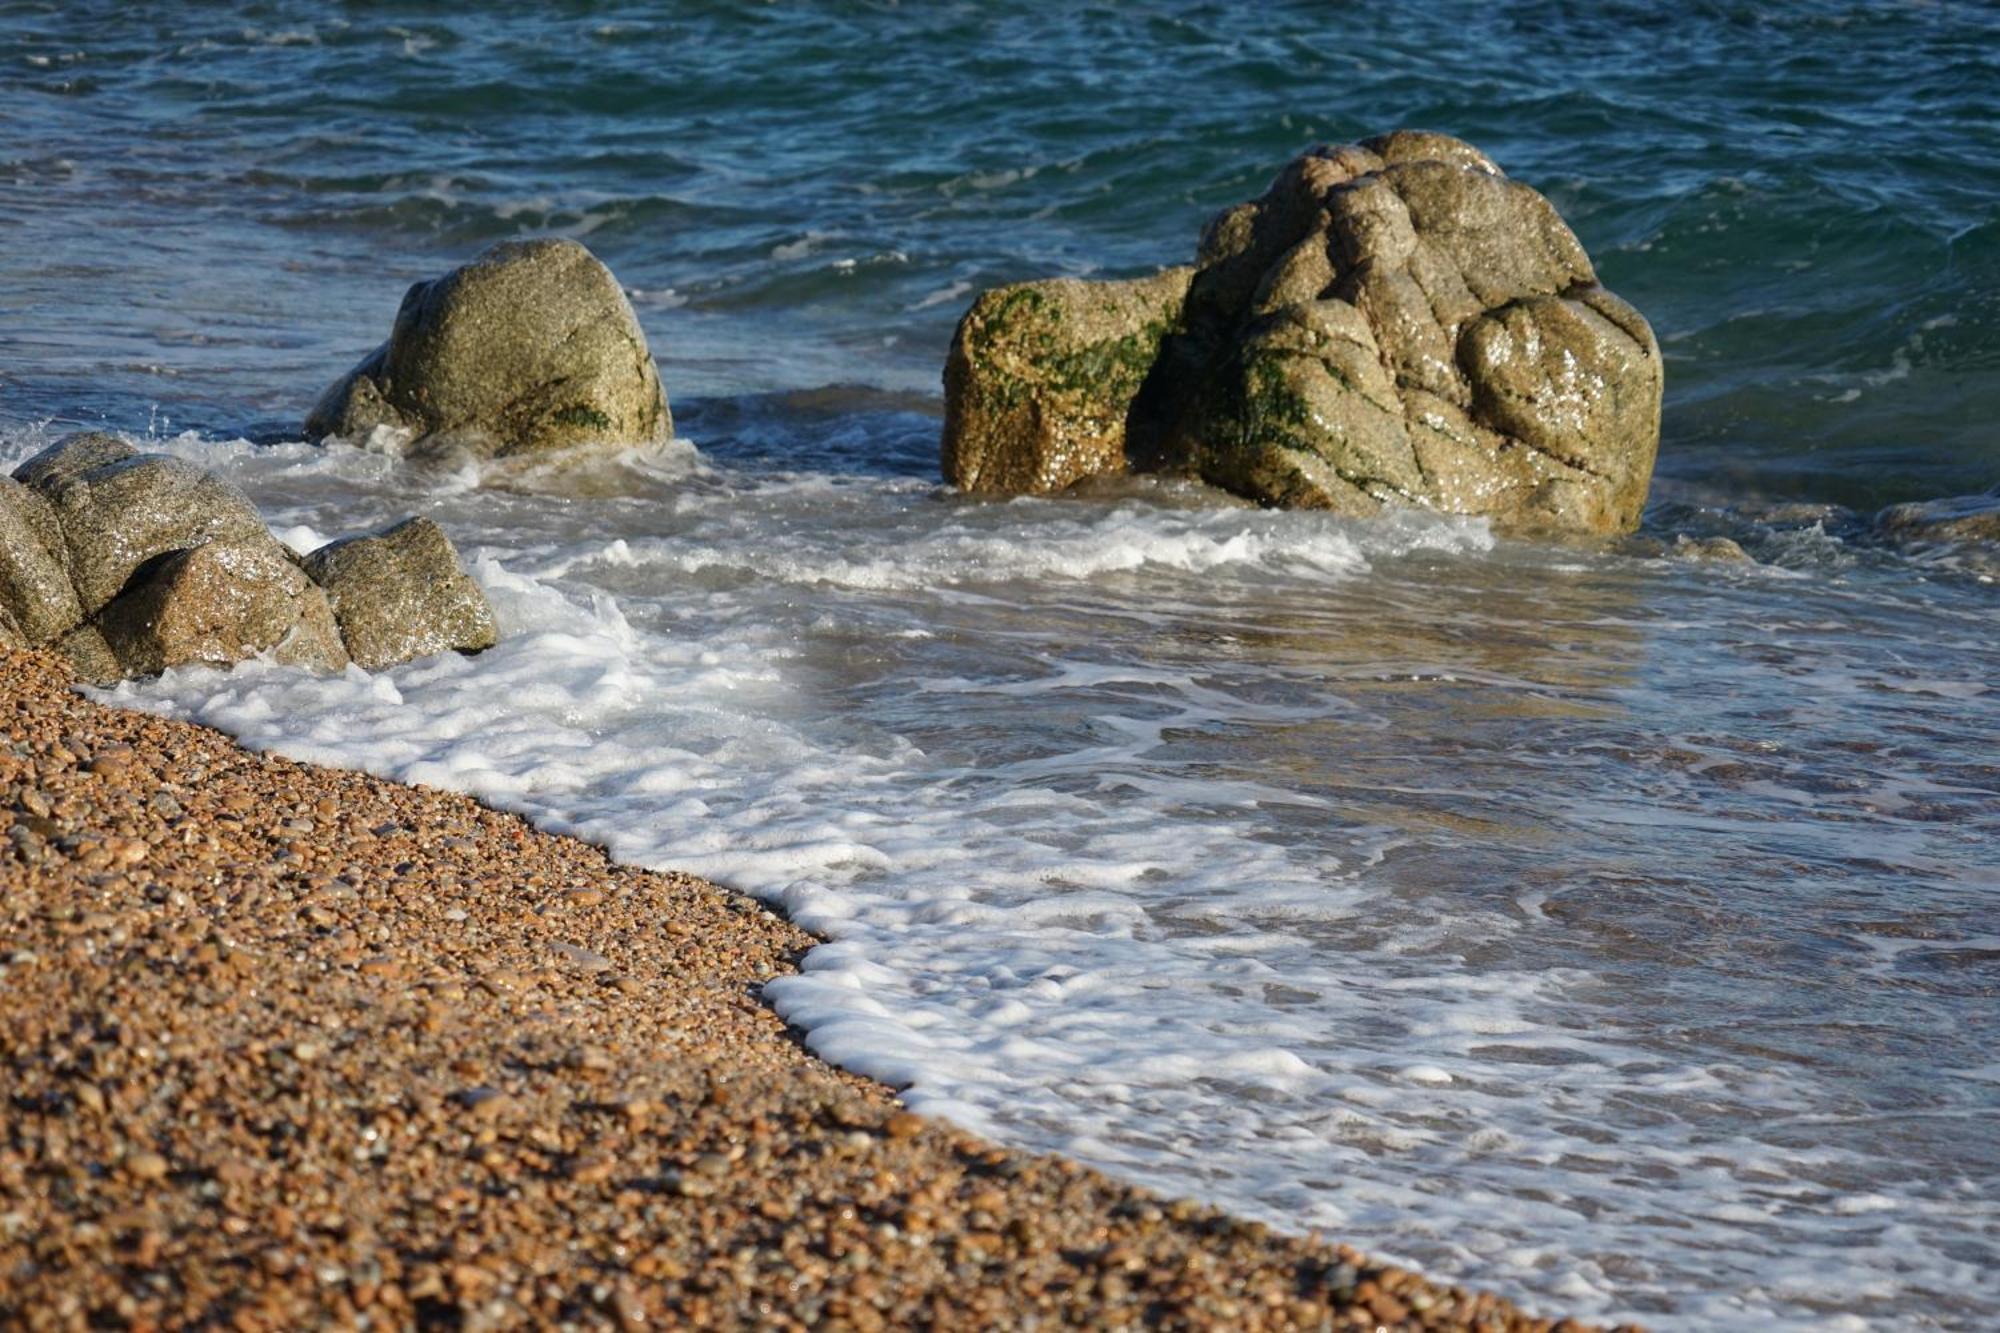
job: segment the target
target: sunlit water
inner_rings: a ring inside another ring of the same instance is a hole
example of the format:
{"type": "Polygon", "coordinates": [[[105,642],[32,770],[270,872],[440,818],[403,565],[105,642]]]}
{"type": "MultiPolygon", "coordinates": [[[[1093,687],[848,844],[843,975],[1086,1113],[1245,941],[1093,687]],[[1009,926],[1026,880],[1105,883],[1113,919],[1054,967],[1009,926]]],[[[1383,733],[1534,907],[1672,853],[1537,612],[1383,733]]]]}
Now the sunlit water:
{"type": "Polygon", "coordinates": [[[297,547],[422,510],[446,526],[495,600],[505,639],[493,652],[324,681],[257,664],[119,691],[289,753],[474,792],[647,864],[693,869],[772,898],[831,940],[769,996],[825,1055],[896,1084],[917,1108],[1563,1310],[1694,1329],[1737,1317],[1800,1327],[1989,1326],[2000,1320],[2000,653],[1992,557],[1883,548],[1844,510],[2000,481],[2000,145],[1989,131],[2000,36],[1987,12],[1947,5],[1569,14],[1560,6],[1324,20],[1315,8],[1160,5],[1151,11],[590,6],[461,22],[395,6],[125,12],[86,5],[0,7],[0,462],[79,424],[106,425],[228,472],[297,547]],[[1616,287],[1652,315],[1670,354],[1667,437],[1648,532],[1733,535],[1760,563],[1730,566],[1498,540],[1478,525],[1418,515],[1373,523],[1215,507],[1167,487],[1090,500],[966,503],[936,487],[937,370],[951,325],[976,287],[1037,272],[1127,272],[1185,258],[1206,212],[1252,193],[1297,146],[1405,122],[1465,133],[1557,200],[1616,287]],[[615,266],[650,329],[686,440],[662,450],[498,486],[295,440],[310,397],[385,329],[402,285],[508,234],[578,234],[615,266]]]}

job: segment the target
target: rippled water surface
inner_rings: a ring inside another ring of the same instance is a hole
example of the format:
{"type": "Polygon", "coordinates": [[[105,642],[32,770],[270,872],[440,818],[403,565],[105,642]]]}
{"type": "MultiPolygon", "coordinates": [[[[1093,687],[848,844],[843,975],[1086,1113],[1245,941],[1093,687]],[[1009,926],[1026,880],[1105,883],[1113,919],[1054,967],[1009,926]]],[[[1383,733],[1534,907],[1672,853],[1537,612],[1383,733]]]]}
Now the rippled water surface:
{"type": "Polygon", "coordinates": [[[1872,506],[1992,487],[2000,471],[2000,21],[1974,5],[1456,6],[1409,12],[1318,6],[517,5],[462,20],[413,4],[88,5],[0,5],[0,462],[79,424],[110,427],[228,471],[297,546],[422,509],[452,532],[494,597],[507,639],[491,653],[324,681],[261,666],[180,674],[121,693],[292,753],[473,791],[646,863],[696,869],[776,899],[832,940],[771,998],[822,1053],[898,1084],[916,1107],[1563,1310],[1692,1329],[1735,1318],[1796,1327],[1990,1327],[2000,1322],[2000,655],[1992,554],[1887,548],[1867,536],[1872,506]],[[1669,358],[1668,418],[1647,535],[1732,535],[1758,560],[1737,566],[1499,540],[1478,525],[1417,516],[1367,523],[1204,506],[1168,487],[1088,500],[964,503],[937,488],[938,369],[953,322],[979,287],[1041,273],[1124,274],[1186,259],[1209,212],[1255,193],[1298,147],[1407,123],[1463,134],[1558,203],[1615,287],[1653,319],[1669,358]],[[385,331],[403,287],[507,236],[577,235],[617,270],[650,332],[685,440],[660,451],[498,486],[296,441],[312,396],[385,331]]]}

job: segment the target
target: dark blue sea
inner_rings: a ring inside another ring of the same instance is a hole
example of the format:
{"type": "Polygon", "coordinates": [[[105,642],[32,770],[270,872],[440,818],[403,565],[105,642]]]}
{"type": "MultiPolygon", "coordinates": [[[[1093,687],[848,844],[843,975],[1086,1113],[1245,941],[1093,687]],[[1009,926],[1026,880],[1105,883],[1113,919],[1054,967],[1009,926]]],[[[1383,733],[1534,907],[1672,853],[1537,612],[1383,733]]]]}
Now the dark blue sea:
{"type": "Polygon", "coordinates": [[[1886,542],[1869,520],[1885,504],[1981,492],[2000,484],[2000,9],[1977,3],[1224,4],[562,3],[137,4],[0,2],[0,464],[79,427],[110,429],[227,472],[297,547],[421,510],[447,527],[495,602],[506,640],[490,653],[318,680],[260,662],[120,688],[118,699],[212,722],[261,747],[471,791],[645,864],[695,869],[768,898],[831,940],[768,996],[822,1055],[897,1085],[914,1108],[1561,1311],[1676,1328],[1995,1328],[2000,1305],[2000,553],[1886,542]],[[1652,320],[1667,357],[1664,435],[1642,546],[1540,545],[1432,514],[1363,521],[1119,498],[966,502],[939,486],[940,367],[955,322],[980,289],[1032,276],[1127,276],[1190,260],[1204,220],[1262,188],[1301,148],[1408,125],[1461,135],[1557,204],[1613,288],[1652,320]],[[682,439],[507,485],[299,438],[314,397],[385,334],[404,288],[509,237],[576,237],[616,271],[650,335],[682,439]],[[1657,554],[1681,535],[1733,537],[1755,560],[1707,564],[1657,554]]]}

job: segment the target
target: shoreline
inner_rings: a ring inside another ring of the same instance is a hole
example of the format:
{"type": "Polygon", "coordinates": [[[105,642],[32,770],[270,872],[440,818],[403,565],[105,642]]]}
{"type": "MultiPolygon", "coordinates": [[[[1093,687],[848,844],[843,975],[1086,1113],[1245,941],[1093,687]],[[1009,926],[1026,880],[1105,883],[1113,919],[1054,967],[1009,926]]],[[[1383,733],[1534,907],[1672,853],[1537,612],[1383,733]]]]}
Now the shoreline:
{"type": "Polygon", "coordinates": [[[640,871],[463,796],[252,753],[215,730],[84,700],[57,658],[0,648],[0,834],[0,1047],[13,1107],[0,1173],[0,1324],[27,1327],[519,1326],[1006,1327],[1057,1325],[1265,1328],[1581,1329],[1324,1244],[1153,1195],[1073,1162],[1009,1150],[899,1109],[890,1090],[812,1057],[757,996],[763,979],[791,969],[815,939],[751,900],[690,876],[640,871]]]}

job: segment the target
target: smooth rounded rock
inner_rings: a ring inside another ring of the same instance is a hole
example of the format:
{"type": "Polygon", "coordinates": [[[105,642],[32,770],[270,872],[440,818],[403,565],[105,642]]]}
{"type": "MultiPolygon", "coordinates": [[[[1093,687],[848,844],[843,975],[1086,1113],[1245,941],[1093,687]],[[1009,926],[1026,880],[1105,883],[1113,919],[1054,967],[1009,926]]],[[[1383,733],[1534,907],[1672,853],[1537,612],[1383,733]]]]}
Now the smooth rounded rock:
{"type": "Polygon", "coordinates": [[[305,422],[306,435],[387,444],[419,455],[466,454],[481,458],[557,454],[584,446],[656,443],[672,437],[672,416],[643,332],[616,278],[585,247],[571,240],[544,239],[495,245],[471,263],[408,289],[388,340],[327,392],[305,422]]]}
{"type": "Polygon", "coordinates": [[[15,469],[12,478],[47,495],[53,493],[72,477],[104,465],[137,456],[140,450],[115,436],[100,432],[81,432],[69,435],[40,451],[15,469]]]}
{"type": "Polygon", "coordinates": [[[117,596],[140,566],[166,552],[193,548],[211,541],[268,539],[264,524],[250,500],[232,484],[182,459],[166,455],[132,453],[88,468],[43,473],[43,483],[63,532],[67,565],[84,616],[93,615],[117,596]]]}

